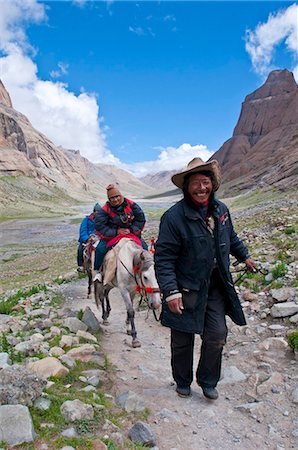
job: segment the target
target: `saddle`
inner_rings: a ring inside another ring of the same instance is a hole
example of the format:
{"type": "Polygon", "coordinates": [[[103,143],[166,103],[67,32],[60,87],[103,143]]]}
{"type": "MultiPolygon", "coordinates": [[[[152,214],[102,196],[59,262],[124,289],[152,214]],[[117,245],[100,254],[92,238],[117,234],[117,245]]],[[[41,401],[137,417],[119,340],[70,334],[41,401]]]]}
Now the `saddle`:
{"type": "Polygon", "coordinates": [[[114,279],[116,275],[117,265],[117,260],[120,249],[123,247],[127,240],[126,238],[123,238],[113,247],[111,249],[105,256],[103,264],[103,284],[104,286],[108,284],[111,285],[113,280],[114,279]]]}

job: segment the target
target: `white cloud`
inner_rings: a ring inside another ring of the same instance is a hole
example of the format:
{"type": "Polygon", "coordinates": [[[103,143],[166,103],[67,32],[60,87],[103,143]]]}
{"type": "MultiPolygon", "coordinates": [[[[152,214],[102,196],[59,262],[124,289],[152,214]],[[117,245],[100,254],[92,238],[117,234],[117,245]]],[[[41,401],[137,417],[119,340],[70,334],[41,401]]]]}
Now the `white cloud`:
{"type": "Polygon", "coordinates": [[[79,7],[82,8],[86,5],[87,1],[88,0],[73,0],[73,3],[74,5],[79,7]]]}
{"type": "Polygon", "coordinates": [[[68,64],[61,61],[59,61],[57,65],[59,69],[53,70],[50,72],[50,76],[53,78],[58,78],[62,76],[62,75],[66,75],[68,72],[69,65],[68,64]]]}
{"type": "Polygon", "coordinates": [[[145,32],[143,28],[141,27],[135,27],[129,26],[129,31],[138,35],[138,36],[142,36],[145,35],[145,32]]]}
{"type": "Polygon", "coordinates": [[[135,175],[139,177],[145,176],[149,173],[155,173],[167,170],[179,170],[188,164],[188,162],[195,157],[201,157],[205,162],[211,157],[214,152],[209,150],[205,145],[199,144],[193,146],[187,143],[184,143],[177,148],[173,147],[161,148],[157,160],[141,162],[123,166],[125,168],[135,175]]]}
{"type": "Polygon", "coordinates": [[[246,49],[250,56],[254,70],[261,75],[266,76],[274,67],[275,48],[283,42],[293,61],[291,69],[294,72],[296,80],[298,80],[297,74],[298,70],[297,62],[298,42],[298,4],[293,4],[286,9],[281,10],[274,14],[270,14],[266,23],[261,23],[253,30],[248,29],[246,32],[246,49]]]}
{"type": "MultiPolygon", "coordinates": [[[[24,27],[29,23],[34,22],[38,23],[46,20],[46,16],[44,6],[35,0],[1,0],[0,4],[1,8],[0,23],[0,37],[2,57],[0,57],[0,76],[11,97],[14,107],[28,117],[34,127],[41,131],[57,145],[72,149],[79,149],[81,154],[93,162],[102,162],[114,164],[120,164],[119,160],[113,156],[107,148],[105,136],[99,124],[104,120],[99,117],[99,108],[95,94],[83,92],[77,95],[69,90],[67,84],[38,79],[38,69],[32,58],[33,49],[28,42],[24,27]]],[[[67,71],[67,67],[64,63],[58,62],[60,73],[67,71]]]]}

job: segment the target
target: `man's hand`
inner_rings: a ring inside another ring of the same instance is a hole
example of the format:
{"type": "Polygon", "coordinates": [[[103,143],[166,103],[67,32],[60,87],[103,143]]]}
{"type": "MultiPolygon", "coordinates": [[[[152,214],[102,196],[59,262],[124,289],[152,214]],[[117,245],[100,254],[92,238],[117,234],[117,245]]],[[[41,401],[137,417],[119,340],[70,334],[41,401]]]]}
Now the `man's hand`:
{"type": "Polygon", "coordinates": [[[255,273],[257,272],[257,268],[256,264],[254,260],[250,258],[249,258],[244,261],[244,262],[249,272],[255,273]]]}
{"type": "Polygon", "coordinates": [[[130,230],[127,228],[118,228],[117,233],[118,234],[130,234],[130,230]]]}
{"type": "Polygon", "coordinates": [[[184,309],[181,296],[177,298],[174,298],[171,300],[167,302],[167,304],[171,312],[175,314],[182,314],[182,312],[184,309]]]}

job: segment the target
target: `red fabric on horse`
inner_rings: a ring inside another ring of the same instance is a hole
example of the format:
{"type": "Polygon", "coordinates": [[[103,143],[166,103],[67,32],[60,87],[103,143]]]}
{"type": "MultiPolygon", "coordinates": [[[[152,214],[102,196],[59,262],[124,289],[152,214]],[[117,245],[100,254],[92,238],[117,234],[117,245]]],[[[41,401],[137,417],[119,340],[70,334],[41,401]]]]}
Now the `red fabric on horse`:
{"type": "Polygon", "coordinates": [[[127,234],[119,234],[110,240],[107,245],[107,248],[109,248],[115,245],[123,238],[127,238],[133,240],[137,244],[142,247],[142,245],[140,240],[138,237],[131,233],[127,234]]]}

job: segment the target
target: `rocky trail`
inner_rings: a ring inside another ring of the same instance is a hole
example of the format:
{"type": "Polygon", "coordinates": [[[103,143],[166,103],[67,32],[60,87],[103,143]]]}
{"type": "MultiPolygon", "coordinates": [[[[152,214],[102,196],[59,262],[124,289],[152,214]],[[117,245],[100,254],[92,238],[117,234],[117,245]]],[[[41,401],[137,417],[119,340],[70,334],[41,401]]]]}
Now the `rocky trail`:
{"type": "MultiPolygon", "coordinates": [[[[297,383],[298,377],[297,362],[285,339],[287,326],[280,321],[261,320],[255,310],[255,301],[243,303],[248,320],[248,326],[239,327],[229,322],[229,338],[224,352],[222,378],[219,385],[219,399],[213,402],[204,398],[199,387],[192,383],[192,398],[184,399],[177,396],[171,375],[170,364],[169,331],[156,322],[152,313],[144,310],[136,312],[136,321],[138,336],[142,343],[141,348],[132,349],[130,336],[126,335],[125,320],[125,308],[118,292],[114,289],[109,326],[104,328],[102,348],[115,368],[114,383],[111,394],[117,398],[123,398],[122,405],[127,411],[141,410],[145,407],[150,410],[147,422],[156,437],[156,446],[159,450],[250,449],[268,448],[274,450],[297,448],[298,442],[298,426],[297,415],[298,393],[297,383]]],[[[66,299],[66,305],[73,310],[78,310],[90,305],[99,319],[100,315],[92,300],[86,300],[86,281],[82,280],[63,287],[63,293],[66,299]]],[[[199,336],[196,340],[196,355],[199,355],[199,336]]]]}

